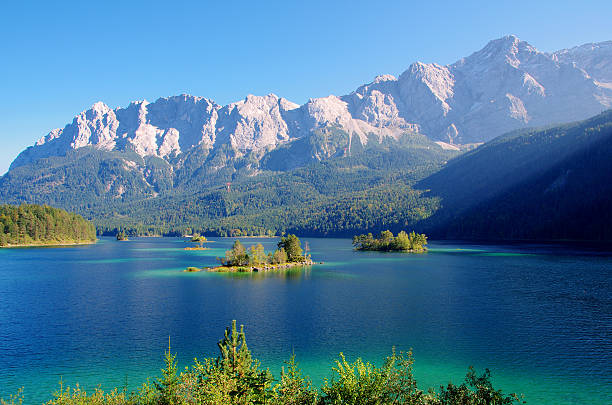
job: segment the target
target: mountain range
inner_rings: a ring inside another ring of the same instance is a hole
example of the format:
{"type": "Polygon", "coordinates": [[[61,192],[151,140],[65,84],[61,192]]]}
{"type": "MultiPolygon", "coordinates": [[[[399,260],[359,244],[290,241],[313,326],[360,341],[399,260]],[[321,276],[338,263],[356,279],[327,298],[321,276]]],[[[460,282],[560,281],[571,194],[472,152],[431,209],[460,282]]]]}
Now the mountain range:
{"type": "MultiPolygon", "coordinates": [[[[223,106],[205,98],[188,95],[161,98],[151,104],[143,100],[115,110],[100,102],[75,117],[65,128],[52,130],[15,159],[6,175],[0,178],[0,201],[48,203],[77,211],[95,220],[105,230],[122,227],[129,222],[134,229],[151,228],[151,232],[163,232],[195,224],[203,229],[229,230],[247,226],[257,232],[292,228],[326,234],[411,223],[438,225],[455,217],[447,211],[468,210],[465,200],[451,197],[469,192],[469,187],[452,191],[439,185],[452,181],[448,169],[482,149],[486,152],[490,141],[511,131],[570,122],[592,116],[612,107],[612,40],[544,54],[513,35],[490,41],[484,48],[448,66],[416,62],[397,78],[384,74],[347,95],[312,99],[300,106],[276,95],[254,96],[223,106]],[[346,226],[320,226],[325,220],[335,222],[333,211],[343,208],[355,208],[355,219],[345,219],[346,226]],[[388,204],[396,214],[384,213],[368,205],[385,204],[385,198],[396,199],[388,204]],[[299,211],[303,221],[289,218],[284,222],[268,218],[299,211]],[[437,186],[418,188],[431,178],[437,186]],[[318,220],[308,225],[306,214],[318,220]],[[484,146],[458,156],[484,142],[484,146]],[[359,215],[372,217],[359,220],[359,215]]],[[[498,184],[515,184],[507,178],[497,178],[490,189],[479,188],[478,195],[492,198],[498,184]]],[[[495,171],[496,161],[491,167],[479,166],[478,170],[495,171]]],[[[569,142],[562,151],[571,151],[573,147],[569,142]]],[[[501,154],[501,162],[512,159],[501,154]]]]}
{"type": "Polygon", "coordinates": [[[249,95],[243,100],[222,107],[209,99],[187,95],[161,98],[154,102],[137,101],[124,108],[112,109],[99,101],[92,108],[79,114],[64,129],[54,129],[17,157],[10,168],[21,166],[43,157],[64,155],[67,150],[90,146],[104,150],[131,150],[142,156],[157,156],[177,167],[195,150],[210,155],[217,149],[228,146],[239,156],[253,152],[259,155],[300,138],[307,137],[316,129],[336,126],[364,145],[373,134],[379,141],[382,137],[394,137],[406,131],[422,133],[434,140],[455,144],[484,142],[516,128],[568,122],[594,115],[612,106],[612,41],[586,45],[549,54],[540,51],[513,35],[490,41],[483,49],[450,65],[445,66],[416,62],[397,78],[390,75],[381,75],[347,95],[311,99],[301,106],[273,94],[262,96],[249,95]]]}

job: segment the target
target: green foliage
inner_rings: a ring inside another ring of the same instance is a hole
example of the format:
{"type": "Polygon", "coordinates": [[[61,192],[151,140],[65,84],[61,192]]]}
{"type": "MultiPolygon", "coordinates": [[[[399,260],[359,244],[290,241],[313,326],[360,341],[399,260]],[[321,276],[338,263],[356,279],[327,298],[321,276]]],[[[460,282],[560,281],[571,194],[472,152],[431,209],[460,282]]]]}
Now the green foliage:
{"type": "Polygon", "coordinates": [[[274,387],[277,394],[275,403],[282,405],[313,405],[317,404],[318,398],[318,391],[313,387],[309,378],[302,375],[295,358],[295,354],[292,354],[290,360],[285,362],[286,368],[282,367],[280,383],[274,387]]]}
{"type": "Polygon", "coordinates": [[[454,405],[458,404],[473,405],[487,404],[502,405],[511,405],[517,403],[524,403],[521,397],[514,393],[506,395],[500,390],[495,390],[492,385],[490,372],[487,368],[481,376],[478,377],[473,367],[470,366],[464,382],[459,386],[449,383],[446,387],[440,386],[439,405],[454,405]]]}
{"type": "Polygon", "coordinates": [[[218,344],[221,355],[217,360],[217,367],[239,377],[245,376],[252,371],[253,363],[250,352],[247,347],[243,324],[240,328],[240,332],[237,331],[235,319],[230,327],[226,328],[224,338],[218,344]]]}
{"type": "Polygon", "coordinates": [[[251,246],[249,250],[249,265],[258,265],[266,263],[268,258],[265,253],[263,245],[259,242],[258,244],[251,246]]]}
{"type": "Polygon", "coordinates": [[[287,255],[289,262],[295,262],[303,260],[303,253],[300,240],[295,234],[290,234],[286,237],[282,237],[278,245],[278,249],[284,249],[287,255]]]}
{"type": "Polygon", "coordinates": [[[0,398],[0,405],[22,405],[23,403],[23,388],[20,388],[17,392],[16,394],[11,394],[8,400],[4,400],[3,398],[0,398]]]}
{"type": "Polygon", "coordinates": [[[279,243],[276,251],[266,254],[261,243],[252,246],[248,249],[238,240],[235,241],[231,250],[225,251],[225,258],[217,258],[223,266],[232,267],[239,267],[239,269],[245,266],[255,266],[269,264],[282,264],[288,262],[304,262],[307,260],[302,254],[302,250],[299,238],[295,235],[288,235],[287,238],[283,237],[279,243]],[[290,256],[287,252],[292,252],[290,256]]]}
{"type": "Polygon", "coordinates": [[[427,395],[418,389],[416,381],[413,376],[412,367],[413,362],[411,352],[396,354],[394,350],[392,355],[386,359],[382,367],[378,368],[368,362],[364,362],[359,358],[352,364],[347,361],[342,353],[333,370],[335,374],[331,381],[327,381],[322,388],[322,404],[344,404],[367,405],[400,404],[424,404],[433,403],[435,397],[431,394],[427,395]]]}
{"type": "Polygon", "coordinates": [[[287,262],[288,258],[286,252],[283,247],[273,252],[269,257],[269,262],[272,264],[281,264],[287,262]]]}
{"type": "Polygon", "coordinates": [[[246,249],[242,243],[238,240],[236,240],[233,245],[231,250],[226,251],[225,258],[220,259],[222,265],[227,266],[245,266],[249,264],[250,259],[246,249]]]}
{"type": "Polygon", "coordinates": [[[147,382],[140,387],[136,392],[127,393],[126,389],[120,391],[116,388],[106,392],[98,388],[89,394],[77,384],[74,388],[68,387],[64,388],[63,382],[60,382],[60,387],[53,395],[52,399],[45,403],[45,405],[158,405],[160,399],[157,390],[147,382]]]}
{"type": "Polygon", "coordinates": [[[356,250],[373,251],[394,251],[413,252],[418,253],[426,251],[427,237],[423,234],[418,234],[413,231],[409,234],[404,231],[400,231],[396,238],[391,231],[386,230],[386,231],[381,232],[378,238],[374,238],[371,233],[353,236],[353,244],[356,250]]]}
{"type": "Polygon", "coordinates": [[[207,240],[205,236],[197,234],[196,234],[194,235],[193,235],[190,241],[196,243],[201,247],[203,246],[203,244],[207,242],[207,240]]]}
{"type": "Polygon", "coordinates": [[[94,225],[79,215],[74,214],[55,208],[30,204],[23,204],[19,206],[0,205],[0,246],[36,244],[54,244],[88,242],[97,240],[94,225]]]}
{"type": "Polygon", "coordinates": [[[202,403],[211,404],[259,404],[270,403],[269,400],[273,397],[272,384],[273,379],[268,370],[259,370],[259,361],[253,360],[247,346],[243,326],[241,325],[239,333],[236,327],[236,321],[233,319],[231,328],[227,328],[223,338],[218,344],[220,355],[216,360],[207,359],[203,364],[195,360],[195,366],[186,380],[196,381],[197,390],[191,396],[202,403]]]}
{"type": "MultiPolygon", "coordinates": [[[[247,345],[243,325],[238,331],[235,319],[230,327],[226,328],[223,339],[218,343],[220,354],[216,359],[208,358],[201,362],[195,359],[192,366],[179,373],[176,364],[176,355],[171,353],[170,343],[165,355],[162,376],[152,384],[145,383],[137,391],[129,393],[125,390],[114,389],[108,392],[98,389],[88,394],[77,385],[73,388],[61,386],[46,405],[160,405],[164,404],[182,405],[191,404],[234,405],[268,404],[273,405],[378,405],[396,404],[413,405],[510,405],[524,403],[516,394],[505,394],[493,387],[489,370],[479,377],[471,366],[462,385],[458,386],[450,383],[446,386],[441,386],[438,392],[432,389],[425,391],[420,390],[414,377],[412,353],[392,352],[380,368],[359,358],[350,364],[342,353],[332,369],[332,375],[319,390],[312,386],[310,379],[302,374],[293,354],[282,369],[280,379],[275,386],[270,371],[260,369],[260,363],[252,357],[247,345]]],[[[0,400],[0,405],[21,405],[22,391],[8,400],[0,400]]]]}
{"type": "Polygon", "coordinates": [[[161,405],[170,405],[182,403],[181,397],[179,392],[180,386],[180,380],[177,374],[176,354],[173,355],[171,351],[170,340],[169,338],[168,350],[165,353],[165,368],[161,370],[163,377],[154,383],[155,386],[159,393],[158,402],[161,405]]]}

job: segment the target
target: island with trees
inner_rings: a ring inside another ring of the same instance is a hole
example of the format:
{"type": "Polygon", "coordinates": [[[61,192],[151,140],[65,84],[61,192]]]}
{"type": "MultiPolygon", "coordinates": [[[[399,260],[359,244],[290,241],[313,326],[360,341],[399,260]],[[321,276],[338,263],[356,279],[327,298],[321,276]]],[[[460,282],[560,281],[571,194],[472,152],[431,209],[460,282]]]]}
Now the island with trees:
{"type": "Polygon", "coordinates": [[[119,241],[127,241],[129,240],[127,234],[123,231],[119,231],[116,236],[116,240],[119,241]]]}
{"type": "Polygon", "coordinates": [[[197,234],[192,235],[190,241],[191,242],[197,244],[196,246],[186,247],[185,246],[184,250],[204,250],[209,249],[202,246],[209,241],[207,239],[205,236],[195,233],[197,234]]]}
{"type": "Polygon", "coordinates": [[[371,233],[359,235],[353,237],[353,245],[356,250],[365,251],[405,252],[414,253],[422,253],[427,251],[427,236],[424,234],[418,234],[413,231],[409,234],[404,231],[400,231],[396,237],[391,231],[387,230],[380,233],[377,239],[371,233]]]}
{"type": "Polygon", "coordinates": [[[52,246],[82,244],[94,243],[96,239],[96,231],[94,225],[79,215],[45,205],[23,204],[18,206],[8,205],[0,205],[0,247],[39,246],[52,246]]]}
{"type": "Polygon", "coordinates": [[[225,257],[217,259],[221,262],[221,266],[203,268],[189,267],[185,270],[189,272],[200,271],[223,272],[256,272],[290,268],[300,266],[306,266],[314,264],[308,252],[308,246],[305,252],[302,248],[300,239],[295,235],[291,234],[286,237],[282,237],[277,245],[277,249],[273,252],[266,253],[262,244],[260,243],[251,246],[247,249],[238,239],[234,243],[232,249],[225,252],[225,257]]]}

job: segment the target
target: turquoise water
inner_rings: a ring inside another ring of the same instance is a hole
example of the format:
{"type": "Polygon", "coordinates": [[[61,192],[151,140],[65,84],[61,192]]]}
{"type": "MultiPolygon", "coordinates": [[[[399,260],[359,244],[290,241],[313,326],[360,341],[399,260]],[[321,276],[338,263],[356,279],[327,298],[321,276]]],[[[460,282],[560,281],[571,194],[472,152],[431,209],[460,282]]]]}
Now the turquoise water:
{"type": "MultiPolygon", "coordinates": [[[[232,318],[245,325],[250,350],[278,377],[282,362],[294,352],[303,369],[317,384],[330,375],[331,363],[341,351],[352,361],[356,355],[377,363],[395,347],[399,350],[414,349],[415,372],[421,388],[462,381],[468,366],[491,369],[495,384],[505,390],[524,393],[529,404],[611,404],[612,384],[612,256],[580,252],[552,246],[492,246],[431,243],[429,253],[422,255],[353,251],[349,240],[308,238],[314,260],[325,262],[310,268],[263,274],[182,273],[187,266],[215,265],[215,259],[231,246],[233,239],[216,239],[206,251],[184,251],[186,243],[181,239],[143,238],[122,243],[106,238],[95,245],[79,247],[0,249],[0,396],[6,397],[23,385],[26,403],[42,403],[58,386],[58,382],[86,387],[136,387],[149,376],[158,375],[169,336],[181,366],[189,365],[195,357],[217,356],[216,343],[232,318]]],[[[271,250],[276,239],[242,239],[247,246],[258,241],[271,250]]]]}

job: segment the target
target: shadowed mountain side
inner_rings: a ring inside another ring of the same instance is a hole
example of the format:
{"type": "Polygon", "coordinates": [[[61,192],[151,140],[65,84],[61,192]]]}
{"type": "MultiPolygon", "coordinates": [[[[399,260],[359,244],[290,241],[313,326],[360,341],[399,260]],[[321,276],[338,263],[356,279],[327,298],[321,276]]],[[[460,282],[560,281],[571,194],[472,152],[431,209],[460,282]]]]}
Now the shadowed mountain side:
{"type": "Polygon", "coordinates": [[[441,197],[441,209],[423,224],[435,237],[474,239],[584,239],[612,240],[610,205],[612,190],[610,178],[612,171],[612,111],[608,111],[590,119],[553,128],[518,131],[500,137],[471,152],[452,160],[443,169],[418,183],[415,188],[427,191],[425,195],[441,197]]]}

